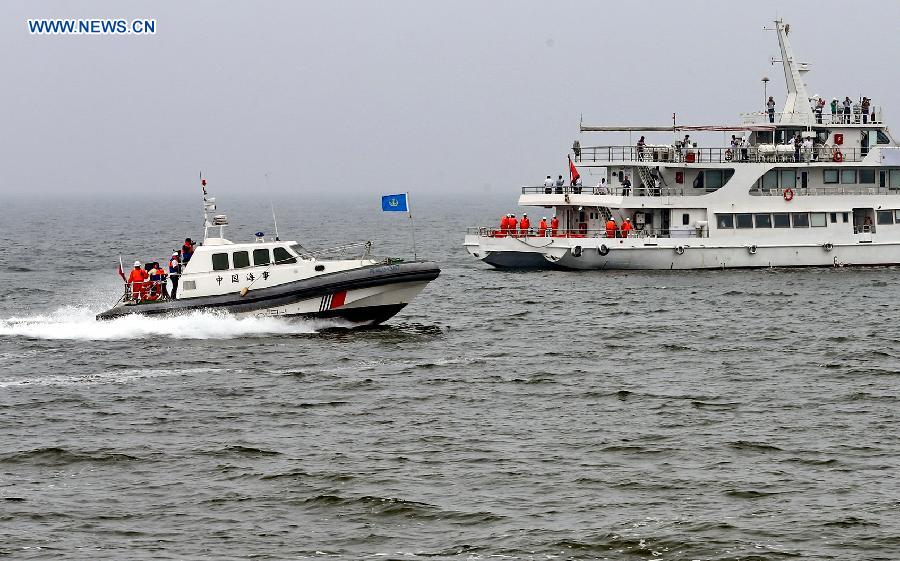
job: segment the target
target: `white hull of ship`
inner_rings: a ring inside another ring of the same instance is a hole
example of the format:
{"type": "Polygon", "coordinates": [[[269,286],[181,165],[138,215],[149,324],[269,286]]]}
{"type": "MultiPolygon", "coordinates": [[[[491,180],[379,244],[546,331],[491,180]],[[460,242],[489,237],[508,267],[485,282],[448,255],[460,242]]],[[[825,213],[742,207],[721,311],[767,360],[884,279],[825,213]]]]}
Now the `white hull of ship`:
{"type": "Polygon", "coordinates": [[[842,243],[830,242],[799,244],[757,244],[729,245],[706,238],[664,239],[548,238],[495,238],[479,236],[467,236],[465,245],[470,254],[495,267],[512,269],[555,268],[593,270],[602,269],[669,270],[823,266],[879,266],[900,264],[900,242],[881,242],[865,239],[842,243]]]}

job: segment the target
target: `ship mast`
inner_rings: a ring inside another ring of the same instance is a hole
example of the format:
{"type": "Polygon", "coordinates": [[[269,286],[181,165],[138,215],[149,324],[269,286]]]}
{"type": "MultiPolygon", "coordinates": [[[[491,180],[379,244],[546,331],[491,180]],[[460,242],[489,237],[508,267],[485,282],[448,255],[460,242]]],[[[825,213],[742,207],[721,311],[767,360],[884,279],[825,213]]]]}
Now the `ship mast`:
{"type": "Polygon", "coordinates": [[[790,124],[800,124],[807,125],[814,122],[814,116],[809,103],[810,99],[802,76],[809,71],[809,64],[797,62],[788,36],[790,29],[790,25],[779,19],[775,21],[778,40],[782,58],[780,62],[783,64],[787,94],[783,111],[780,122],[790,124]]]}

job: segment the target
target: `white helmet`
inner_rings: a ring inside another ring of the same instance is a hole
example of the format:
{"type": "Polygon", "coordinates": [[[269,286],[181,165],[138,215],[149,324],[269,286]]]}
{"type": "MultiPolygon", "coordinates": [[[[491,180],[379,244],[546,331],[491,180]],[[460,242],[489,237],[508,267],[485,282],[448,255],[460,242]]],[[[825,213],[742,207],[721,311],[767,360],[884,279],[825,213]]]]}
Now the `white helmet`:
{"type": "Polygon", "coordinates": [[[142,266],[141,262],[136,260],[133,266],[136,267],[140,267],[142,266]]]}

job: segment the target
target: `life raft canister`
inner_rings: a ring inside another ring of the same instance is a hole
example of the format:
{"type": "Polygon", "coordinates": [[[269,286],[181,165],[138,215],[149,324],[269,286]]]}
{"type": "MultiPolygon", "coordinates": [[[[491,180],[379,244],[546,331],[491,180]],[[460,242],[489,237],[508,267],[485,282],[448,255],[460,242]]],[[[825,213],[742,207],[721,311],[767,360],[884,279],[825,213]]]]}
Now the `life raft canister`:
{"type": "Polygon", "coordinates": [[[839,150],[835,150],[834,154],[833,155],[833,161],[836,162],[843,162],[844,158],[843,153],[839,150]]]}
{"type": "Polygon", "coordinates": [[[784,191],[783,196],[784,200],[787,201],[791,201],[794,197],[794,191],[789,188],[784,191]]]}

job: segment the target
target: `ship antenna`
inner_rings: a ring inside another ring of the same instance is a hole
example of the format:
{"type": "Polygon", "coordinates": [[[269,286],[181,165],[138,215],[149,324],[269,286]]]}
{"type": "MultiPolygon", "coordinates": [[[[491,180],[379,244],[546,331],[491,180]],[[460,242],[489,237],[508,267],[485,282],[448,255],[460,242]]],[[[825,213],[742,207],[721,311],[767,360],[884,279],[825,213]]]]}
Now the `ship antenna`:
{"type": "Polygon", "coordinates": [[[278,230],[276,215],[274,210],[274,206],[271,200],[270,201],[270,206],[272,213],[273,220],[275,232],[275,241],[280,241],[278,230]]]}

